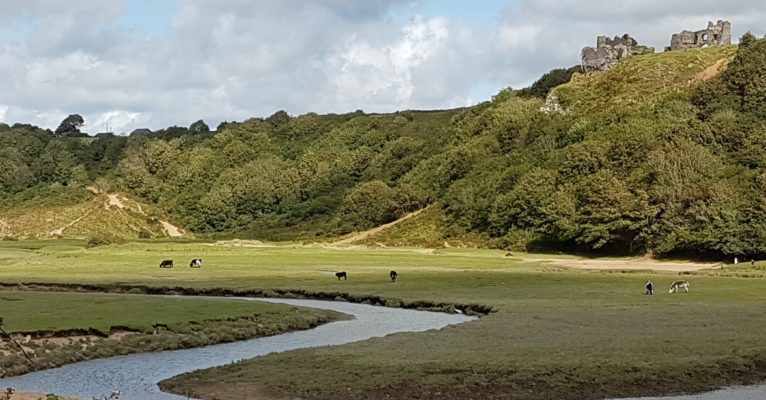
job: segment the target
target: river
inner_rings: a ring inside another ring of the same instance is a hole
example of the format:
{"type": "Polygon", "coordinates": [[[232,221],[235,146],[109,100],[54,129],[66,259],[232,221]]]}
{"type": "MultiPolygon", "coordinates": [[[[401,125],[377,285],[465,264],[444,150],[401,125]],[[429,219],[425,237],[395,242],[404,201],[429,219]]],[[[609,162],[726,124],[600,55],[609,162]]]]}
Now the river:
{"type": "MultiPolygon", "coordinates": [[[[198,348],[121,356],[76,363],[56,368],[0,380],[0,388],[12,387],[18,390],[79,397],[86,399],[108,395],[115,389],[121,390],[120,400],[176,400],[184,397],[161,392],[156,384],[160,381],[186,372],[218,366],[271,353],[311,347],[338,345],[401,332],[417,332],[442,328],[476,319],[465,315],[371,306],[362,304],[311,300],[275,299],[257,299],[257,300],[332,310],[355,316],[353,320],[333,322],[308,330],[290,332],[284,334],[198,348]]],[[[256,300],[251,298],[242,298],[246,300],[256,300]]]]}

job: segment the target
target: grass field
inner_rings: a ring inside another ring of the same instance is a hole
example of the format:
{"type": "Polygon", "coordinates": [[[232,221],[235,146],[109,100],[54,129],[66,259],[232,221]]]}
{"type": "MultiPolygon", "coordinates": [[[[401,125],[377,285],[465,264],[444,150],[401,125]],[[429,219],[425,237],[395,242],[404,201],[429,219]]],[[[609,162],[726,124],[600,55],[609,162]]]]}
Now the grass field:
{"type": "Polygon", "coordinates": [[[427,333],[396,335],[338,347],[294,351],[194,374],[165,384],[166,388],[188,393],[212,393],[216,399],[242,399],[255,392],[269,398],[340,399],[378,398],[463,399],[591,399],[702,390],[721,385],[766,379],[766,345],[763,334],[766,318],[766,281],[762,279],[710,276],[703,272],[685,277],[691,281],[691,293],[670,295],[666,288],[678,275],[641,272],[624,273],[568,270],[533,261],[520,262],[493,250],[439,249],[433,252],[416,249],[333,248],[320,246],[238,244],[234,246],[218,246],[202,243],[135,243],[86,249],[76,242],[0,242],[0,282],[105,283],[172,285],[201,288],[288,289],[372,295],[414,301],[488,304],[498,311],[474,322],[427,333]],[[182,266],[195,256],[204,260],[202,269],[180,268],[158,269],[161,259],[172,258],[182,266]],[[652,278],[658,289],[654,296],[643,295],[645,281],[652,278]],[[336,281],[330,271],[347,270],[349,281],[336,281]],[[387,282],[391,268],[400,273],[397,283],[387,282]]]}
{"type": "Polygon", "coordinates": [[[108,335],[114,326],[126,330],[144,332],[152,332],[154,323],[171,326],[193,322],[199,323],[209,320],[216,320],[258,315],[264,320],[294,314],[294,307],[261,302],[190,298],[173,298],[124,294],[58,293],[26,292],[0,292],[0,314],[4,319],[6,331],[10,333],[47,331],[54,332],[77,330],[95,331],[108,335]]]}

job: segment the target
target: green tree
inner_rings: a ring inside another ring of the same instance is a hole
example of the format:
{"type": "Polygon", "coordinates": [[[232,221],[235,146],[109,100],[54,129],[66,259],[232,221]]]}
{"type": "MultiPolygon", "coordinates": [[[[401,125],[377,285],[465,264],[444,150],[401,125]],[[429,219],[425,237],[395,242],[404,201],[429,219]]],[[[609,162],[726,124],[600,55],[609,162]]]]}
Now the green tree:
{"type": "Polygon", "coordinates": [[[393,221],[396,217],[395,211],[397,207],[396,200],[397,195],[396,190],[389,187],[386,183],[378,180],[363,183],[350,190],[345,196],[340,210],[341,220],[345,227],[355,229],[365,229],[393,221]]]}
{"type": "Polygon", "coordinates": [[[78,114],[71,114],[62,121],[54,132],[56,136],[60,137],[67,136],[76,136],[81,134],[80,129],[79,129],[85,122],[82,116],[78,114]]]}
{"type": "Polygon", "coordinates": [[[202,120],[198,120],[190,125],[189,129],[188,127],[189,132],[194,133],[206,133],[210,132],[210,129],[208,125],[202,120]]]}

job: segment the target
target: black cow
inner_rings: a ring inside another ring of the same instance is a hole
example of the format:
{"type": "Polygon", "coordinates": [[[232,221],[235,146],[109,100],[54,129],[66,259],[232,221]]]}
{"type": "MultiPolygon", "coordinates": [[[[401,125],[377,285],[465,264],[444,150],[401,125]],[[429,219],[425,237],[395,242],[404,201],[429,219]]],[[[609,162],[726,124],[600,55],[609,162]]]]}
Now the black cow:
{"type": "Polygon", "coordinates": [[[171,268],[175,265],[173,265],[173,260],[171,259],[169,260],[164,260],[160,263],[159,267],[162,268],[171,268]]]}
{"type": "Polygon", "coordinates": [[[198,258],[194,258],[196,259],[192,259],[189,266],[191,267],[189,268],[201,268],[202,264],[202,259],[198,258]]]}
{"type": "Polygon", "coordinates": [[[389,275],[392,282],[395,282],[398,276],[397,272],[392,270],[389,275]]]}
{"type": "Polygon", "coordinates": [[[336,272],[335,275],[339,281],[342,277],[345,280],[347,280],[347,274],[344,270],[343,272],[336,272]]]}

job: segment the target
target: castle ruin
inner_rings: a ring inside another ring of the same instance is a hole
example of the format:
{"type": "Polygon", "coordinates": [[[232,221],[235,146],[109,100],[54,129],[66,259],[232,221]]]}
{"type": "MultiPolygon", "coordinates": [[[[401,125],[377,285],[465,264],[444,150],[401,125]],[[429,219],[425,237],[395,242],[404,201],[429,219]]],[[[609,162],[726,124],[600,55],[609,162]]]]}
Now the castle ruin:
{"type": "Polygon", "coordinates": [[[581,56],[581,67],[583,72],[598,71],[605,71],[610,69],[615,65],[624,59],[636,55],[653,53],[655,48],[639,45],[636,39],[627,34],[621,37],[617,36],[612,39],[605,36],[597,36],[597,47],[586,47],[582,49],[581,56]]]}
{"type": "Polygon", "coordinates": [[[672,36],[671,45],[664,50],[668,51],[685,50],[695,48],[714,46],[728,45],[732,44],[731,23],[728,21],[720,20],[715,24],[709,21],[707,29],[696,31],[691,31],[685,30],[672,36]]]}

